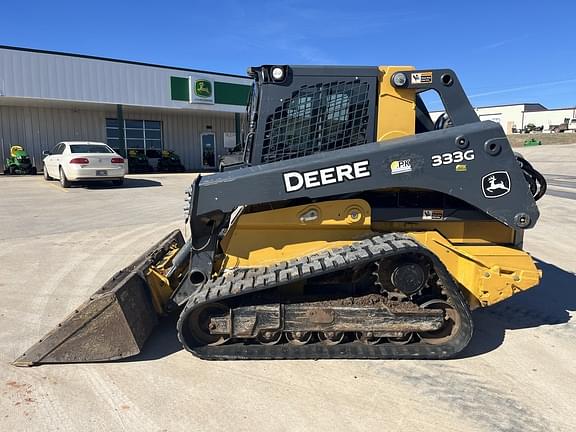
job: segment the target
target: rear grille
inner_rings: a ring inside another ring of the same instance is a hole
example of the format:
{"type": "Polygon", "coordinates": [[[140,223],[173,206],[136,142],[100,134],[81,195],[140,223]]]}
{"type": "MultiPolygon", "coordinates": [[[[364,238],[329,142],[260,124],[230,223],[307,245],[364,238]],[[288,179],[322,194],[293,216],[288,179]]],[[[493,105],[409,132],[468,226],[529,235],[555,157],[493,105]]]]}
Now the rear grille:
{"type": "Polygon", "coordinates": [[[285,99],[266,120],[261,162],[266,163],[297,158],[320,152],[329,151],[361,145],[367,143],[367,130],[370,117],[369,108],[369,96],[370,88],[369,82],[355,81],[338,81],[313,85],[305,85],[292,93],[290,97],[285,99]]]}

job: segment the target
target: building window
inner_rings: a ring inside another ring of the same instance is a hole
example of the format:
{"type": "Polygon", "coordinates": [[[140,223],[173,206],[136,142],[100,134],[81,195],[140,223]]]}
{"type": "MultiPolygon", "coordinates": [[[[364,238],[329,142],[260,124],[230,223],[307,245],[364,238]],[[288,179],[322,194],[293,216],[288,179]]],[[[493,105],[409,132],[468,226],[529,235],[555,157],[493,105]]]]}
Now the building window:
{"type": "MultiPolygon", "coordinates": [[[[160,153],[163,147],[162,140],[162,121],[140,120],[132,120],[124,119],[124,130],[126,142],[126,146],[128,150],[139,150],[146,153],[148,156],[155,157],[151,154],[160,153]]],[[[109,118],[106,121],[106,132],[107,142],[109,146],[116,150],[124,151],[123,145],[120,143],[119,136],[118,120],[109,118]]]]}

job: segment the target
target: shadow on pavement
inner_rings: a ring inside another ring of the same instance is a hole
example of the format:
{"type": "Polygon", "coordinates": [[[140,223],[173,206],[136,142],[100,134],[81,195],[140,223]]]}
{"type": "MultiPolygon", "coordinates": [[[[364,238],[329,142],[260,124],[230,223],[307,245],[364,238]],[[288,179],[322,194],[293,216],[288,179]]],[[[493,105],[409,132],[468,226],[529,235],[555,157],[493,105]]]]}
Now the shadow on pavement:
{"type": "Polygon", "coordinates": [[[179,312],[169,316],[161,318],[158,325],[146,342],[140,354],[126,359],[120,360],[122,362],[134,362],[156,360],[170,355],[183,349],[182,345],[178,339],[176,326],[178,318],[179,312]]]}
{"type": "Polygon", "coordinates": [[[79,182],[77,185],[88,189],[123,189],[138,188],[157,187],[162,186],[162,182],[150,179],[130,178],[125,178],[123,185],[119,186],[114,186],[111,182],[107,181],[97,182],[79,182]]]}
{"type": "Polygon", "coordinates": [[[478,309],[473,312],[473,316],[475,327],[474,335],[469,345],[459,357],[464,358],[483,354],[498,348],[504,340],[506,330],[513,330],[538,327],[546,325],[552,326],[568,322],[570,318],[569,312],[576,311],[576,274],[564,270],[552,264],[537,260],[537,267],[542,270],[543,276],[540,285],[500,303],[485,309],[478,309]]]}

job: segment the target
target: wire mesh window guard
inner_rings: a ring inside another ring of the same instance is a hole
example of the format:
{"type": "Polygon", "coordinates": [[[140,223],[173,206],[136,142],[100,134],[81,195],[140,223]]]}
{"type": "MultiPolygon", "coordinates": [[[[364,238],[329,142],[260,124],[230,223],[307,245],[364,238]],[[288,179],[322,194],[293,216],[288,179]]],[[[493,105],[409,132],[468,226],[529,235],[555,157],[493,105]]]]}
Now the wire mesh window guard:
{"type": "Polygon", "coordinates": [[[266,120],[261,163],[267,163],[307,156],[315,153],[340,149],[365,144],[367,140],[367,129],[370,118],[369,107],[369,83],[356,80],[352,81],[338,81],[304,86],[292,93],[291,97],[285,99],[266,120]]]}

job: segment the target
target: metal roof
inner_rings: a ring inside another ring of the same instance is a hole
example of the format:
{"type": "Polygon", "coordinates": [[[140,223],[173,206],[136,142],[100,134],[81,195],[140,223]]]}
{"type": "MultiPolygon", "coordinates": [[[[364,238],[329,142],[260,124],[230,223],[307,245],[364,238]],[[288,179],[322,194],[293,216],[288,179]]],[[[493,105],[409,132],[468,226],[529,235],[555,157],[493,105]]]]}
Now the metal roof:
{"type": "Polygon", "coordinates": [[[105,58],[12,47],[0,46],[0,101],[4,96],[7,103],[12,99],[38,101],[56,101],[78,103],[85,103],[190,110],[233,112],[244,112],[245,107],[226,104],[192,103],[188,101],[174,100],[171,93],[171,81],[173,77],[204,79],[211,80],[228,88],[238,85],[248,86],[253,81],[249,78],[237,75],[215,73],[197,70],[110,59],[105,58]]]}
{"type": "Polygon", "coordinates": [[[174,66],[170,66],[150,63],[141,62],[111,58],[96,56],[81,54],[39,49],[28,48],[4,45],[0,45],[0,49],[5,49],[26,52],[64,56],[73,57],[77,58],[99,60],[149,67],[161,68],[175,70],[223,76],[243,78],[250,78],[246,75],[240,75],[194,69],[174,66]]]}

